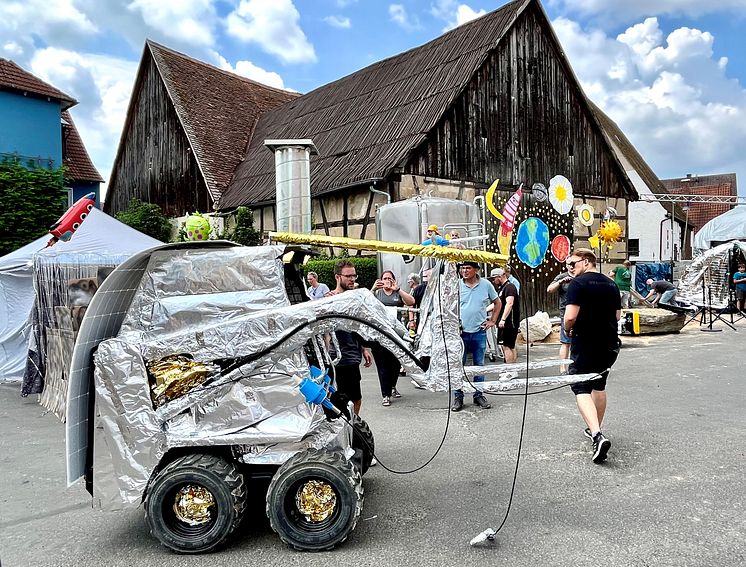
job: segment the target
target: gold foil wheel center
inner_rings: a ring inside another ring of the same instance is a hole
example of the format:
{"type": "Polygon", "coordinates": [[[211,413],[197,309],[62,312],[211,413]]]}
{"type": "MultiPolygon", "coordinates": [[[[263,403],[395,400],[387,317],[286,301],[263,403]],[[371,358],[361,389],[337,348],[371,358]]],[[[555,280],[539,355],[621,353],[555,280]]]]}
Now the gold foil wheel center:
{"type": "Polygon", "coordinates": [[[302,485],[298,491],[296,497],[296,504],[299,511],[310,521],[317,522],[321,522],[331,516],[335,509],[337,501],[335,492],[330,485],[322,481],[314,480],[310,480],[302,485]]]}
{"type": "Polygon", "coordinates": [[[182,488],[176,493],[173,508],[175,514],[177,519],[192,526],[196,526],[204,524],[210,521],[211,517],[211,513],[210,509],[215,503],[214,498],[210,491],[202,487],[198,486],[189,485],[182,488]]]}

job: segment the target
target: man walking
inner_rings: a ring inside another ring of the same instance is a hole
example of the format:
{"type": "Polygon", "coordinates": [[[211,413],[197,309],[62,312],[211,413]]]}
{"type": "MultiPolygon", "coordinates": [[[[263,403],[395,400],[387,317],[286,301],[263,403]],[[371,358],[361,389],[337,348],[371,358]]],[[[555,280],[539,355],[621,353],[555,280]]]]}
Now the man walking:
{"type": "Polygon", "coordinates": [[[621,304],[623,309],[629,309],[630,305],[631,281],[631,263],[629,260],[625,260],[621,266],[617,266],[611,270],[610,275],[613,279],[619,290],[621,299],[621,304]]]}
{"type": "MultiPolygon", "coordinates": [[[[362,345],[361,338],[356,333],[340,330],[335,331],[340,350],[340,360],[335,366],[335,378],[338,391],[344,394],[353,402],[355,413],[359,415],[362,401],[360,363],[363,359],[366,368],[371,366],[373,360],[370,351],[362,345]]],[[[339,260],[335,265],[334,273],[337,285],[335,289],[326,294],[330,296],[354,289],[357,278],[356,269],[352,263],[346,260],[339,260]]]]}
{"type": "Polygon", "coordinates": [[[599,373],[600,378],[570,385],[580,413],[587,426],[584,434],[593,441],[593,463],[602,463],[606,458],[612,443],[600,432],[607,404],[606,383],[609,371],[617,359],[620,343],[617,334],[617,323],[621,315],[621,300],[616,284],[596,270],[596,255],[590,249],[578,249],[565,261],[572,278],[567,291],[567,303],[564,320],[565,331],[572,341],[569,374],[599,373]]]}
{"type": "Polygon", "coordinates": [[[316,272],[311,271],[307,275],[307,281],[309,285],[307,289],[307,295],[313,300],[320,299],[324,297],[330,291],[327,285],[319,282],[318,280],[318,276],[316,272]]]}
{"type": "MultiPolygon", "coordinates": [[[[468,354],[471,353],[474,366],[483,366],[486,347],[486,330],[494,326],[500,310],[500,305],[497,293],[492,285],[478,276],[479,265],[475,262],[464,262],[461,267],[460,294],[460,313],[462,329],[461,335],[464,346],[463,364],[466,365],[468,354]],[[491,302],[493,305],[492,316],[488,318],[486,308],[491,302]]],[[[484,409],[490,409],[491,405],[480,390],[475,390],[473,397],[473,403],[484,409]]],[[[457,412],[463,409],[463,391],[459,389],[454,391],[454,397],[452,411],[457,412]]],[[[483,382],[484,376],[474,376],[474,383],[483,382]]]]}
{"type": "Polygon", "coordinates": [[[496,287],[501,306],[497,321],[498,329],[498,341],[503,347],[505,363],[514,363],[517,358],[516,343],[520,319],[520,302],[519,293],[514,284],[509,281],[509,274],[503,268],[494,268],[490,275],[492,280],[496,287]]]}

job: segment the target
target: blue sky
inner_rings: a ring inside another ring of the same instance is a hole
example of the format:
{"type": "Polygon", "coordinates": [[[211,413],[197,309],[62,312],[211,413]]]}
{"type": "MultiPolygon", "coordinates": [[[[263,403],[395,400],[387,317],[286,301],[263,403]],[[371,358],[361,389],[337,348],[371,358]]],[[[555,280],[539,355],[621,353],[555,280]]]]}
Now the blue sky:
{"type": "MultiPolygon", "coordinates": [[[[72,112],[96,166],[107,178],[114,157],[144,41],[147,37],[191,56],[273,86],[305,92],[383,59],[424,43],[480,14],[499,8],[505,2],[482,0],[219,0],[0,0],[0,56],[12,60],[81,101],[72,112]]],[[[698,174],[737,172],[740,195],[746,195],[746,41],[741,30],[746,22],[746,0],[720,0],[710,3],[695,0],[544,0],[544,6],[586,94],[616,121],[661,178],[698,174]]]]}

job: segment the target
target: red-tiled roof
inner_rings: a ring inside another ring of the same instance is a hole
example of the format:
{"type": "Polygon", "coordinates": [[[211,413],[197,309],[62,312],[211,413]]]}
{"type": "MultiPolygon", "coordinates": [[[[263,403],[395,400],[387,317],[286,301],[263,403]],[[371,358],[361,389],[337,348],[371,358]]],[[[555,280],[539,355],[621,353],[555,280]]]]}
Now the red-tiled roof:
{"type": "Polygon", "coordinates": [[[176,112],[187,135],[213,200],[217,200],[230,181],[233,171],[243,158],[250,138],[260,115],[299,96],[295,93],[273,88],[225,71],[172,50],[149,40],[147,44],[174,105],[176,112]]]}
{"type": "MultiPolygon", "coordinates": [[[[736,173],[724,174],[693,176],[688,176],[684,178],[665,179],[661,181],[671,194],[687,195],[737,196],[736,173]]],[[[731,204],[703,203],[690,203],[689,208],[689,215],[690,223],[700,228],[715,217],[732,209],[735,205],[731,204]]]]}
{"type": "Polygon", "coordinates": [[[0,90],[12,90],[43,97],[47,97],[59,100],[61,103],[61,109],[65,110],[77,104],[76,100],[68,95],[31,74],[12,61],[0,58],[0,90]]]}
{"type": "Polygon", "coordinates": [[[93,164],[89,156],[81,138],[68,111],[62,111],[61,117],[68,125],[63,125],[64,147],[63,163],[67,169],[65,177],[70,181],[82,181],[103,182],[104,180],[99,173],[93,164]]]}

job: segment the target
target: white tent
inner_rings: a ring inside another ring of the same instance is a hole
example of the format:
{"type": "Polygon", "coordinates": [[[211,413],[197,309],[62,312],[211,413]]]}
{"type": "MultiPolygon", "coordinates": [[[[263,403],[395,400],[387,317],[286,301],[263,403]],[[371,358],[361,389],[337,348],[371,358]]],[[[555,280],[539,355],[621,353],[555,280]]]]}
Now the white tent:
{"type": "Polygon", "coordinates": [[[69,242],[58,241],[53,247],[45,248],[50,236],[46,235],[19,249],[0,258],[0,382],[22,380],[25,368],[30,328],[29,317],[34,303],[35,295],[33,284],[33,258],[38,254],[49,258],[65,254],[111,254],[128,257],[138,252],[162,243],[129,227],[97,209],[93,209],[69,242]]]}
{"type": "Polygon", "coordinates": [[[694,241],[694,248],[701,251],[708,250],[714,246],[727,242],[735,240],[746,240],[746,206],[737,206],[732,209],[712,219],[708,222],[696,233],[694,241]]]}

